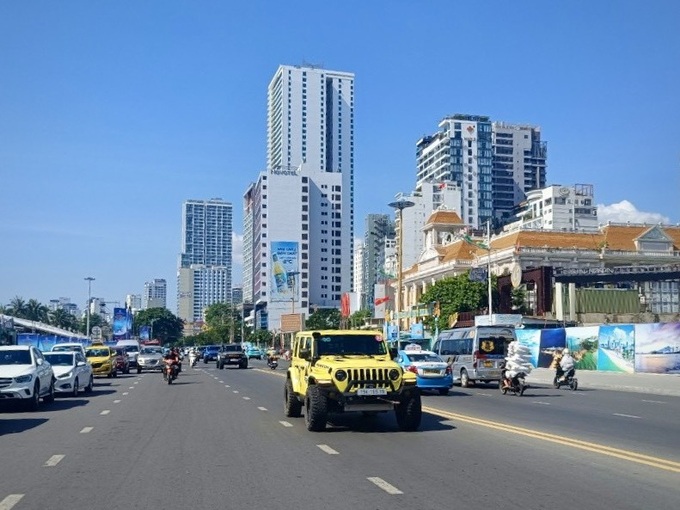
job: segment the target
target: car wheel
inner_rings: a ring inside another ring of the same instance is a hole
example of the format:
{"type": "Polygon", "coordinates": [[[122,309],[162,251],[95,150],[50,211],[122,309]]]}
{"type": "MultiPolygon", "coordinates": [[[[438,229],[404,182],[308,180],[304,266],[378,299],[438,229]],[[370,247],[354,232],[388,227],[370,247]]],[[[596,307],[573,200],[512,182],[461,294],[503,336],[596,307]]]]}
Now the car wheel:
{"type": "Polygon", "coordinates": [[[47,403],[51,403],[54,402],[55,398],[55,390],[54,385],[55,381],[51,380],[48,393],[44,398],[43,396],[43,401],[47,403]]]}
{"type": "Polygon", "coordinates": [[[239,369],[246,369],[248,368],[248,364],[247,361],[246,361],[239,364],[239,369]]]}
{"type": "Polygon", "coordinates": [[[422,407],[420,394],[418,392],[414,392],[404,399],[396,406],[395,411],[398,426],[401,431],[416,431],[420,425],[422,417],[422,407]]]}
{"type": "Polygon", "coordinates": [[[124,374],[130,374],[130,368],[128,367],[124,370],[124,374]]]}
{"type": "Polygon", "coordinates": [[[288,378],[284,390],[284,413],[286,417],[301,417],[302,403],[298,399],[295,394],[293,388],[292,381],[288,378]]]}
{"type": "Polygon", "coordinates": [[[305,400],[305,424],[308,431],[321,431],[325,429],[328,417],[327,400],[318,387],[313,385],[308,388],[307,394],[305,400]]]}
{"type": "Polygon", "coordinates": [[[28,410],[34,412],[38,410],[40,406],[40,387],[37,380],[34,386],[34,391],[31,399],[27,403],[28,410]]]}
{"type": "Polygon", "coordinates": [[[118,374],[117,369],[112,372],[112,377],[116,378],[118,374]]]}
{"type": "Polygon", "coordinates": [[[461,387],[466,388],[469,386],[470,382],[468,374],[466,370],[462,368],[460,376],[460,381],[461,387]]]}
{"type": "Polygon", "coordinates": [[[93,376],[91,375],[89,379],[88,384],[85,389],[86,394],[87,393],[91,393],[93,390],[93,376]]]}
{"type": "Polygon", "coordinates": [[[142,372],[142,368],[137,368],[137,374],[141,374],[142,372]]]}
{"type": "Polygon", "coordinates": [[[77,377],[74,382],[72,394],[73,397],[77,397],[79,392],[79,380],[77,377]]]}

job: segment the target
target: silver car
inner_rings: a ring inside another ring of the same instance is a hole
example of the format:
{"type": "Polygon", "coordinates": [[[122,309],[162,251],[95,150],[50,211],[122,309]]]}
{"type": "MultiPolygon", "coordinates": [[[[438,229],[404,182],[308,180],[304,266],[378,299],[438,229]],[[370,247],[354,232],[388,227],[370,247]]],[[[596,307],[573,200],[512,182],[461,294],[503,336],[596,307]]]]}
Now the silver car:
{"type": "Polygon", "coordinates": [[[142,347],[137,358],[137,373],[141,373],[143,370],[150,371],[161,371],[163,367],[163,352],[161,347],[142,347]]]}

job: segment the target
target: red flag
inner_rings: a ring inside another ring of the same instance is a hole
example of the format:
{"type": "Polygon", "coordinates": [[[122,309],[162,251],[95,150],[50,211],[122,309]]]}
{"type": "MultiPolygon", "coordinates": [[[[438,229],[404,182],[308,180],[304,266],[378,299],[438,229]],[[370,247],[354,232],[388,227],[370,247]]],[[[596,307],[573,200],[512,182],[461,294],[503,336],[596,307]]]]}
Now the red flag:
{"type": "Polygon", "coordinates": [[[376,305],[380,305],[388,301],[389,301],[390,298],[388,297],[382,297],[374,299],[374,303],[376,305]]]}
{"type": "Polygon", "coordinates": [[[346,318],[350,316],[350,298],[348,293],[344,293],[341,298],[341,313],[342,317],[346,318]]]}

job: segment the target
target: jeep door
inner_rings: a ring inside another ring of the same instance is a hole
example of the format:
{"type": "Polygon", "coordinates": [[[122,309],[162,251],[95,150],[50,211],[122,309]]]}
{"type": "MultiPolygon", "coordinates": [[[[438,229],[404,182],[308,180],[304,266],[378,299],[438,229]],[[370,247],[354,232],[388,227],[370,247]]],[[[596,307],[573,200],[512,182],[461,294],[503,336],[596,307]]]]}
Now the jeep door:
{"type": "Polygon", "coordinates": [[[302,336],[297,338],[293,353],[291,365],[291,377],[294,390],[298,393],[302,394],[306,392],[306,379],[309,363],[309,361],[301,356],[302,351],[311,352],[312,342],[312,336],[302,336]]]}

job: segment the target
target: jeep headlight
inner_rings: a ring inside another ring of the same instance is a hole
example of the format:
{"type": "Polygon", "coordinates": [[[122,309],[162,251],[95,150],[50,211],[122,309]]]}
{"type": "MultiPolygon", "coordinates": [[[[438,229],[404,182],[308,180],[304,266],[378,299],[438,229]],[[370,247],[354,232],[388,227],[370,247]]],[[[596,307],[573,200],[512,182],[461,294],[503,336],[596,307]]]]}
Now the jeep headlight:
{"type": "Polygon", "coordinates": [[[347,372],[343,370],[337,370],[335,374],[335,379],[340,382],[342,382],[346,380],[347,378],[347,372]]]}
{"type": "Polygon", "coordinates": [[[388,376],[391,381],[395,381],[399,379],[400,375],[401,375],[399,370],[395,369],[391,369],[388,374],[388,376]]]}
{"type": "Polygon", "coordinates": [[[32,381],[33,375],[31,374],[26,375],[20,376],[15,378],[16,383],[28,383],[32,381]]]}

